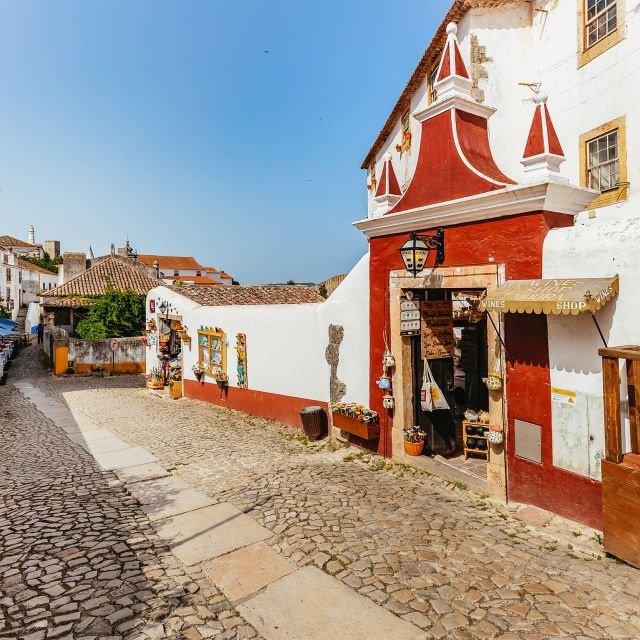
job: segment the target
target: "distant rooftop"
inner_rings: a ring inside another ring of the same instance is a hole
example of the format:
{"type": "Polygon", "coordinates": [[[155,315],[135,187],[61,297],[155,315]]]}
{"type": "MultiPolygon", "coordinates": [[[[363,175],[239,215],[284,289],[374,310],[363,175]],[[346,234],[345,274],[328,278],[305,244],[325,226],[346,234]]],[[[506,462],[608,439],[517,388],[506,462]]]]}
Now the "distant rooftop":
{"type": "Polygon", "coordinates": [[[276,285],[214,286],[203,285],[194,287],[176,286],[169,287],[174,291],[204,306],[258,305],[308,304],[321,303],[325,300],[315,291],[309,287],[296,285],[276,285]]]}
{"type": "Polygon", "coordinates": [[[198,270],[202,271],[206,269],[201,265],[192,256],[166,256],[150,254],[138,254],[137,257],[138,261],[150,267],[157,261],[160,269],[165,269],[178,270],[182,269],[187,270],[198,270]]]}
{"type": "Polygon", "coordinates": [[[0,246],[7,248],[14,247],[20,247],[31,248],[35,249],[39,246],[16,238],[11,236],[5,235],[0,235],[0,246]]]}

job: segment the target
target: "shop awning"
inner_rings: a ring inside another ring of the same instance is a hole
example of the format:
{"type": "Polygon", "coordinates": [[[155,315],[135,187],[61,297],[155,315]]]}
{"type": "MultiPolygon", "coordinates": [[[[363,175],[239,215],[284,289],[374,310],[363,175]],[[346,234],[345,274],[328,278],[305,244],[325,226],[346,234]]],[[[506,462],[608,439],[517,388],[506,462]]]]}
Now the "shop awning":
{"type": "Polygon", "coordinates": [[[489,288],[486,295],[480,302],[480,309],[498,312],[575,315],[588,312],[595,313],[619,292],[618,275],[607,278],[544,279],[530,280],[510,280],[499,286],[489,288]]]}

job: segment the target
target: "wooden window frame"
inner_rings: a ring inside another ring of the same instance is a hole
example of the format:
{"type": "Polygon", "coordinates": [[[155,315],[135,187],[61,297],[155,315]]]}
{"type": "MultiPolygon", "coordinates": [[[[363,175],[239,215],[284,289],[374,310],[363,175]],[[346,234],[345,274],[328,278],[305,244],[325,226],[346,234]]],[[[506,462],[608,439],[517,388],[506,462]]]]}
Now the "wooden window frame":
{"type": "Polygon", "coordinates": [[[616,0],[617,21],[617,25],[615,29],[607,35],[599,40],[591,46],[587,46],[586,11],[586,0],[577,0],[578,4],[578,68],[583,66],[623,40],[625,36],[624,31],[625,0],[616,0]]]}
{"type": "Polygon", "coordinates": [[[581,186],[589,187],[587,150],[589,142],[606,134],[618,130],[619,179],[620,186],[603,192],[595,198],[586,209],[591,209],[610,205],[627,200],[629,192],[627,160],[626,121],[626,117],[622,116],[582,134],[579,139],[579,160],[580,182],[581,186]]]}
{"type": "Polygon", "coordinates": [[[437,92],[435,89],[435,84],[437,76],[438,67],[439,68],[437,64],[428,74],[427,87],[427,105],[431,104],[437,100],[437,92]]]}
{"type": "Polygon", "coordinates": [[[198,367],[208,375],[215,378],[218,372],[222,372],[227,373],[227,356],[226,335],[222,330],[208,329],[201,329],[197,331],[198,337],[198,367]],[[216,368],[212,367],[210,354],[212,350],[212,343],[215,339],[219,340],[220,348],[215,350],[221,352],[221,362],[216,368]],[[209,357],[205,363],[203,360],[203,346],[208,349],[209,357]],[[206,345],[201,343],[204,338],[206,345]]]}
{"type": "Polygon", "coordinates": [[[411,116],[410,109],[407,109],[402,116],[400,121],[401,137],[401,149],[403,153],[411,149],[411,116]]]}

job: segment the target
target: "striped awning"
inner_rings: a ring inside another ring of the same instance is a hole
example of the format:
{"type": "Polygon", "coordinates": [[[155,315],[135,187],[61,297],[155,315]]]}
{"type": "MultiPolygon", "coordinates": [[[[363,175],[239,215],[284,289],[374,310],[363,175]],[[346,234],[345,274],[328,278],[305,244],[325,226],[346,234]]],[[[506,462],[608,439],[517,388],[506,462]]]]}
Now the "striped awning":
{"type": "Polygon", "coordinates": [[[588,312],[595,313],[619,292],[618,275],[607,278],[540,279],[534,280],[510,280],[499,286],[488,288],[486,295],[480,302],[481,309],[488,311],[565,315],[576,315],[588,312]]]}

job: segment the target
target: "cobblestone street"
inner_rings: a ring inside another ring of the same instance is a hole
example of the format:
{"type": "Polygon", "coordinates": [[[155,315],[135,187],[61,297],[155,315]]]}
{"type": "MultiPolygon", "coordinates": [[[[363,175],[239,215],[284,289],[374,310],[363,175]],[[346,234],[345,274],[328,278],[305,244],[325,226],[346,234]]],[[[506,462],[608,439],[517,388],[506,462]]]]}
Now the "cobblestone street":
{"type": "Polygon", "coordinates": [[[511,511],[443,480],[324,442],[312,445],[298,432],[274,423],[191,400],[172,401],[143,389],[140,377],[55,379],[40,371],[29,348],[15,362],[8,385],[0,390],[1,461],[0,552],[2,638],[97,637],[181,638],[258,638],[258,633],[209,579],[205,564],[183,565],[157,535],[148,516],[115,473],[101,470],[94,459],[33,407],[10,383],[27,381],[70,408],[75,417],[85,419],[154,454],[166,471],[206,494],[213,503],[229,502],[271,533],[263,543],[298,567],[314,566],[376,604],[422,630],[422,637],[463,639],[640,638],[638,571],[585,549],[579,531],[566,531],[573,544],[515,519],[511,511]]]}

